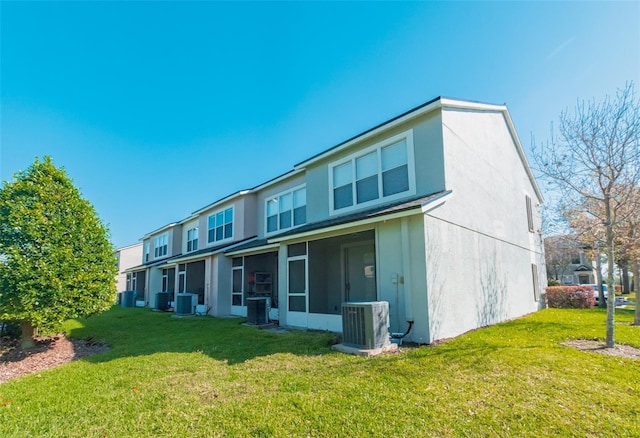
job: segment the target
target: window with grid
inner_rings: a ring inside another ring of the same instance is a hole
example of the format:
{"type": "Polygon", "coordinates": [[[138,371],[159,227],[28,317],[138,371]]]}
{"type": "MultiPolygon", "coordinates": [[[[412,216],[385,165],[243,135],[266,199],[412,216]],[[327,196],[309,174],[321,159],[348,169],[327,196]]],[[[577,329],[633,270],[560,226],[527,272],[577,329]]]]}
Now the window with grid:
{"type": "Polygon", "coordinates": [[[163,235],[156,237],[154,241],[154,254],[155,258],[166,256],[168,252],[168,234],[163,234],[163,235]]]}
{"type": "Polygon", "coordinates": [[[189,252],[194,251],[198,249],[198,227],[190,229],[187,232],[187,252],[189,252]]]}
{"type": "Polygon", "coordinates": [[[408,136],[388,143],[372,147],[330,166],[331,194],[333,210],[335,211],[355,206],[362,206],[374,203],[380,200],[411,192],[412,178],[409,165],[410,161],[408,136]]]}
{"type": "Polygon", "coordinates": [[[232,238],[233,236],[233,207],[223,210],[208,216],[208,243],[216,242],[232,238]]]}
{"type": "Polygon", "coordinates": [[[300,188],[285,192],[283,192],[266,200],[266,232],[271,233],[276,231],[301,225],[306,223],[306,188],[300,188]]]}

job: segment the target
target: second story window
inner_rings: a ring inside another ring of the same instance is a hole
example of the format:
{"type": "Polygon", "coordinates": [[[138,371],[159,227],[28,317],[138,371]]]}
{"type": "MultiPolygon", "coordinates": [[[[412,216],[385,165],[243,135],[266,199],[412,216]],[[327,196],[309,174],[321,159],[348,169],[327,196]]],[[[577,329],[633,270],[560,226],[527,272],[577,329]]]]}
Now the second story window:
{"type": "Polygon", "coordinates": [[[189,252],[194,251],[198,249],[198,227],[190,229],[187,232],[187,252],[189,252]]]}
{"type": "Polygon", "coordinates": [[[266,232],[270,233],[295,226],[301,225],[306,223],[306,188],[303,187],[279,194],[271,198],[266,201],[266,232]]]}
{"type": "Polygon", "coordinates": [[[154,257],[156,258],[166,256],[168,252],[168,236],[166,233],[155,238],[154,243],[154,257]]]}
{"type": "Polygon", "coordinates": [[[143,254],[144,259],[144,263],[148,262],[149,261],[150,249],[150,243],[149,241],[145,241],[144,244],[144,256],[143,254]]]}
{"type": "Polygon", "coordinates": [[[229,239],[233,237],[233,207],[227,209],[208,216],[208,243],[218,242],[219,241],[229,239]]]}
{"type": "Polygon", "coordinates": [[[383,144],[373,146],[351,156],[331,166],[329,172],[331,192],[332,210],[336,211],[350,207],[370,205],[381,199],[393,199],[408,193],[412,188],[412,174],[410,170],[411,158],[411,143],[409,133],[404,133],[383,144]]]}

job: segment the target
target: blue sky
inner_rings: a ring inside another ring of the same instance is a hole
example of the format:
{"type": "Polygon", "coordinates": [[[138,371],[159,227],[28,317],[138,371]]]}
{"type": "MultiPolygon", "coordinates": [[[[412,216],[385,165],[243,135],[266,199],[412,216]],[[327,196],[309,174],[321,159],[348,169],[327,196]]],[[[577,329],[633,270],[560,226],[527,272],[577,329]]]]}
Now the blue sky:
{"type": "Polygon", "coordinates": [[[193,211],[228,194],[257,185],[291,169],[294,164],[439,95],[508,105],[523,145],[530,146],[532,133],[538,141],[548,137],[550,122],[579,98],[603,98],[632,79],[640,89],[640,2],[281,2],[0,2],[0,7],[0,178],[5,181],[30,164],[36,156],[51,155],[57,165],[64,167],[110,229],[116,247],[134,243],[147,232],[189,215],[193,211]]]}

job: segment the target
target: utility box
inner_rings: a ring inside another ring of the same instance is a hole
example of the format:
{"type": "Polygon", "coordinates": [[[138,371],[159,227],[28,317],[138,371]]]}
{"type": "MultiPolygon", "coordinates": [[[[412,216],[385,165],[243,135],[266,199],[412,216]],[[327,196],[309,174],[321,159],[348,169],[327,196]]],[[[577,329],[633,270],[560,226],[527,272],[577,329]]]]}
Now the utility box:
{"type": "Polygon", "coordinates": [[[389,326],[389,307],[388,302],[382,301],[371,301],[369,302],[347,302],[342,304],[343,345],[356,348],[365,349],[372,349],[384,347],[390,343],[389,326]]]}

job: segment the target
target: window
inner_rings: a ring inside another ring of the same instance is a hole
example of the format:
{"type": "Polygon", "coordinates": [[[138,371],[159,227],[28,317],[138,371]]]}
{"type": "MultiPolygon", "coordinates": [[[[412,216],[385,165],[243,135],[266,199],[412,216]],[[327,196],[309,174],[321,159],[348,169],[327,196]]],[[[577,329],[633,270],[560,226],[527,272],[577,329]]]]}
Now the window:
{"type": "Polygon", "coordinates": [[[232,258],[232,306],[242,306],[243,288],[243,257],[232,258]]]}
{"type": "Polygon", "coordinates": [[[535,264],[531,264],[532,275],[533,281],[533,289],[535,302],[539,300],[539,289],[538,276],[538,272],[537,265],[535,264]]]}
{"type": "Polygon", "coordinates": [[[144,244],[144,263],[145,263],[149,261],[150,247],[150,243],[149,241],[145,241],[144,244]]]}
{"type": "Polygon", "coordinates": [[[308,287],[307,278],[307,242],[289,245],[288,250],[288,257],[287,261],[288,271],[288,310],[291,312],[307,312],[307,291],[308,287]]]}
{"type": "Polygon", "coordinates": [[[285,229],[304,224],[306,223],[306,189],[305,187],[282,193],[271,198],[266,201],[266,232],[271,233],[280,230],[285,229]]]}
{"type": "Polygon", "coordinates": [[[349,208],[355,205],[362,206],[372,204],[378,200],[388,198],[392,199],[407,193],[413,190],[413,176],[409,169],[409,164],[412,159],[412,142],[411,131],[394,137],[383,144],[375,145],[348,158],[330,167],[330,177],[332,205],[333,211],[349,208]]]}
{"type": "Polygon", "coordinates": [[[178,267],[178,293],[184,293],[186,290],[186,264],[179,264],[178,267]]]}
{"type": "Polygon", "coordinates": [[[189,252],[194,251],[198,249],[198,227],[190,229],[187,232],[187,252],[189,252]]]}
{"type": "Polygon", "coordinates": [[[220,241],[232,238],[233,234],[233,207],[224,210],[208,216],[208,243],[220,241]]]}
{"type": "Polygon", "coordinates": [[[533,214],[532,209],[532,204],[531,199],[527,194],[526,197],[526,207],[528,224],[528,228],[530,232],[534,232],[533,214]]]}
{"type": "Polygon", "coordinates": [[[161,291],[170,293],[170,301],[174,301],[173,294],[175,287],[175,268],[169,268],[165,269],[162,269],[162,287],[161,291]]]}
{"type": "Polygon", "coordinates": [[[156,258],[166,256],[168,251],[168,234],[163,234],[163,235],[156,237],[154,241],[154,257],[156,258]]]}

